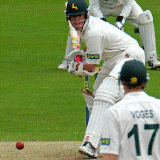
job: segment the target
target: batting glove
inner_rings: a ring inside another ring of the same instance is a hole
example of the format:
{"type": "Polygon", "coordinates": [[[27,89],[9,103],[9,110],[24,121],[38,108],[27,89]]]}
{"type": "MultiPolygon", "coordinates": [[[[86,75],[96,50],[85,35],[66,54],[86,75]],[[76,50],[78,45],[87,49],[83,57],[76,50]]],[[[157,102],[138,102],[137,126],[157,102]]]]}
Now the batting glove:
{"type": "Polygon", "coordinates": [[[91,76],[95,75],[98,71],[98,70],[96,67],[95,70],[93,72],[89,72],[89,71],[83,69],[83,64],[85,63],[82,62],[77,64],[75,74],[79,77],[87,76],[91,76]]]}

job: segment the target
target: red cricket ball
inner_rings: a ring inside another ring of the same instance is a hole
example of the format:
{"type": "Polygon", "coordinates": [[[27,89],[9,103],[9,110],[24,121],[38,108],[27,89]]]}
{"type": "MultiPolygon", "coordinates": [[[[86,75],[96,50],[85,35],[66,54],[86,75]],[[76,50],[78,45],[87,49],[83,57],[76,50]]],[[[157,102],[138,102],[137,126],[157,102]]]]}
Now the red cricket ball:
{"type": "Polygon", "coordinates": [[[24,147],[24,143],[21,141],[20,141],[16,143],[16,148],[20,150],[22,150],[24,147]]]}

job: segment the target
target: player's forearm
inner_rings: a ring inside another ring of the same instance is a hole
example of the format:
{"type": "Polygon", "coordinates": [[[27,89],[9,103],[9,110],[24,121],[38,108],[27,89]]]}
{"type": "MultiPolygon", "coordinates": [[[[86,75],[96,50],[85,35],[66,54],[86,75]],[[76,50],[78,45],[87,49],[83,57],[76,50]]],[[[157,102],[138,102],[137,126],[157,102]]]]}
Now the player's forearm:
{"type": "Polygon", "coordinates": [[[91,64],[100,64],[100,62],[102,58],[103,51],[105,47],[106,42],[108,44],[109,44],[106,37],[102,36],[97,36],[97,33],[96,35],[94,34],[95,35],[88,37],[90,38],[87,38],[85,42],[86,42],[87,49],[86,53],[87,51],[87,56],[86,63],[91,64]]]}
{"type": "Polygon", "coordinates": [[[132,9],[132,5],[134,0],[125,0],[124,5],[123,3],[123,8],[120,14],[121,17],[122,15],[124,19],[127,19],[128,15],[129,16],[132,9]]]}

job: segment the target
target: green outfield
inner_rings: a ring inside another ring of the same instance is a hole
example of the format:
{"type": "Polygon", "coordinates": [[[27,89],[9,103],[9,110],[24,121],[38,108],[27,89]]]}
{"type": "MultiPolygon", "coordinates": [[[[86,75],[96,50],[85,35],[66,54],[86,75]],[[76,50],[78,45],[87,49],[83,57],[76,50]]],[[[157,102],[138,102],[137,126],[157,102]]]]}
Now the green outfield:
{"type": "MultiPolygon", "coordinates": [[[[64,4],[67,0],[37,0],[2,0],[1,3],[1,57],[0,61],[1,65],[1,92],[0,115],[0,141],[16,141],[20,140],[25,141],[81,141],[85,131],[85,104],[84,99],[81,93],[81,88],[84,87],[84,78],[80,78],[65,71],[56,69],[64,58],[67,38],[69,29],[66,21],[64,12],[65,8],[64,4]]],[[[136,0],[144,10],[150,9],[153,14],[156,34],[157,50],[160,56],[160,35],[159,24],[160,20],[159,11],[160,2],[157,0],[136,0]]],[[[160,98],[160,68],[155,71],[148,71],[150,74],[150,79],[146,92],[151,95],[160,98]]],[[[139,35],[134,33],[134,27],[126,22],[125,27],[125,31],[134,37],[140,42],[139,35]]],[[[90,77],[90,88],[91,90],[94,82],[94,77],[90,77]]],[[[109,18],[110,23],[114,22],[115,18],[109,18]]]]}

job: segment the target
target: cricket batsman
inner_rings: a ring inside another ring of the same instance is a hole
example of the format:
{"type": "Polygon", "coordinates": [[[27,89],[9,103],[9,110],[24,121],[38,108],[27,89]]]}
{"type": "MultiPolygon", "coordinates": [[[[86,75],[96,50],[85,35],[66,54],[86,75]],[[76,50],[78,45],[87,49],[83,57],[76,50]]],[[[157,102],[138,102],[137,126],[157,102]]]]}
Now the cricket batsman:
{"type": "Polygon", "coordinates": [[[86,131],[83,142],[79,149],[80,152],[88,155],[94,157],[98,157],[98,145],[100,141],[102,130],[103,114],[106,109],[114,105],[117,101],[123,97],[123,90],[121,90],[118,84],[118,76],[121,68],[124,62],[130,59],[135,59],[141,61],[144,65],[145,61],[145,56],[144,51],[139,45],[137,41],[127,34],[121,30],[107,22],[104,21],[97,17],[89,16],[88,11],[88,6],[85,0],[69,0],[67,6],[66,12],[66,16],[80,36],[81,40],[85,43],[87,49],[85,53],[83,52],[84,61],[79,63],[75,62],[77,65],[73,65],[76,75],[81,77],[87,75],[89,72],[89,75],[95,72],[96,65],[100,63],[101,60],[103,60],[103,64],[93,87],[94,90],[93,95],[94,99],[93,104],[93,108],[90,117],[88,125],[86,131]],[[105,84],[101,83],[105,81],[105,84]]]}

